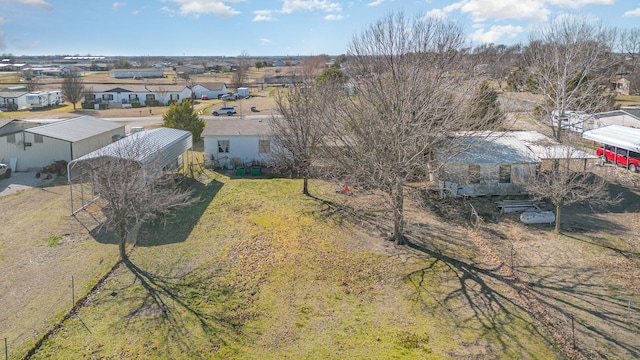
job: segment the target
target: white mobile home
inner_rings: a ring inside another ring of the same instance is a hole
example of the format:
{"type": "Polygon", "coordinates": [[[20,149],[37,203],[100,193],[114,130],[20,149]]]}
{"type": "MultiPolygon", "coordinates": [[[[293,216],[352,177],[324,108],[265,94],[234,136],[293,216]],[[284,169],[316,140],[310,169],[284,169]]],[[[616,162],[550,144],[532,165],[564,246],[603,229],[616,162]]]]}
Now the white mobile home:
{"type": "Polygon", "coordinates": [[[253,164],[263,164],[268,161],[272,150],[271,146],[271,142],[268,137],[269,131],[269,123],[265,120],[245,119],[232,117],[218,120],[207,120],[205,128],[203,132],[205,158],[207,162],[223,167],[232,167],[236,165],[249,166],[253,164]]]}
{"type": "Polygon", "coordinates": [[[29,93],[26,96],[27,103],[29,104],[30,109],[41,109],[47,107],[56,106],[60,104],[64,101],[62,92],[57,90],[50,91],[40,91],[29,93]]]}

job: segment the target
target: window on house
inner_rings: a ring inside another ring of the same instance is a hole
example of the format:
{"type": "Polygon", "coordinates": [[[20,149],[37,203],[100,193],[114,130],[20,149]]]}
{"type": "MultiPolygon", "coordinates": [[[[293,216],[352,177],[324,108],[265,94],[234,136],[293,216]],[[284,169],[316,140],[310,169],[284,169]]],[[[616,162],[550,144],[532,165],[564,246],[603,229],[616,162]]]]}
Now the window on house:
{"type": "Polygon", "coordinates": [[[227,140],[218,140],[218,152],[221,153],[229,153],[229,141],[227,140]]]}
{"type": "Polygon", "coordinates": [[[15,134],[11,134],[7,135],[7,143],[11,143],[15,144],[16,143],[16,139],[15,134]]]}
{"type": "Polygon", "coordinates": [[[146,94],[146,100],[148,101],[152,100],[151,101],[155,100],[155,94],[146,94]]]}
{"type": "Polygon", "coordinates": [[[179,94],[170,94],[170,100],[179,100],[179,94]]]}
{"type": "Polygon", "coordinates": [[[129,94],[129,101],[138,101],[138,95],[136,94],[129,94]]]}
{"type": "Polygon", "coordinates": [[[114,97],[113,94],[103,94],[102,97],[103,100],[108,101],[112,101],[114,97]]]}
{"type": "Polygon", "coordinates": [[[480,183],[480,165],[469,165],[468,168],[468,172],[469,182],[472,183],[480,183]]]}
{"type": "Polygon", "coordinates": [[[95,94],[86,94],[85,97],[85,101],[91,101],[95,100],[96,97],[95,94]]]}
{"type": "Polygon", "coordinates": [[[500,165],[499,168],[499,183],[511,183],[511,165],[500,165]]]}
{"type": "Polygon", "coordinates": [[[270,140],[260,140],[258,141],[259,149],[259,153],[270,153],[270,140]]]}
{"type": "Polygon", "coordinates": [[[43,143],[43,136],[38,134],[34,134],[34,142],[37,143],[43,143]]]}

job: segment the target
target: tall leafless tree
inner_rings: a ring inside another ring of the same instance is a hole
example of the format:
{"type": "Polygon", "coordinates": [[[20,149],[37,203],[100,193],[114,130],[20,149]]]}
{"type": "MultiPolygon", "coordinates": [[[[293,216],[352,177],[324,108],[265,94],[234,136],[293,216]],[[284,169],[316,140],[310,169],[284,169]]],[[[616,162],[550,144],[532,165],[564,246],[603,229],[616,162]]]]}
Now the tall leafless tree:
{"type": "Polygon", "coordinates": [[[71,72],[66,74],[63,80],[62,85],[62,90],[65,100],[72,103],[74,111],[76,110],[76,104],[81,100],[85,93],[84,90],[84,83],[81,74],[77,72],[71,72]]]}
{"type": "Polygon", "coordinates": [[[619,35],[618,42],[618,49],[623,57],[623,61],[627,62],[629,65],[629,71],[633,73],[638,72],[638,64],[640,60],[640,28],[633,28],[631,29],[627,29],[621,30],[619,35]]]}
{"type": "Polygon", "coordinates": [[[526,52],[526,59],[536,90],[544,96],[540,114],[547,120],[557,141],[563,142],[563,125],[561,120],[565,117],[567,111],[578,110],[589,113],[605,110],[610,103],[610,96],[606,93],[609,80],[609,70],[612,59],[610,55],[615,33],[586,18],[567,16],[560,16],[531,34],[530,43],[526,52]],[[559,120],[552,121],[554,113],[559,120]]]}
{"type": "Polygon", "coordinates": [[[311,170],[320,156],[320,148],[323,142],[322,122],[329,117],[332,88],[330,83],[315,83],[312,76],[301,84],[297,84],[291,88],[282,89],[276,94],[275,103],[279,115],[270,117],[270,140],[272,144],[271,157],[276,167],[286,171],[291,171],[295,177],[303,177],[303,194],[309,195],[308,180],[311,174],[311,170]]]}
{"type": "Polygon", "coordinates": [[[126,244],[129,232],[136,226],[148,221],[167,216],[175,209],[189,205],[193,202],[191,194],[176,185],[174,178],[163,173],[162,168],[162,156],[158,146],[143,136],[137,141],[124,142],[120,141],[114,143],[105,149],[103,153],[87,162],[90,167],[91,178],[94,182],[94,191],[98,194],[103,205],[102,210],[106,218],[104,225],[109,230],[114,232],[117,238],[120,257],[123,261],[127,259],[126,244]]]}
{"type": "MultiPolygon", "coordinates": [[[[420,17],[410,20],[401,13],[386,16],[352,39],[348,47],[346,71],[356,83],[355,94],[336,104],[336,116],[323,123],[327,126],[327,138],[333,146],[325,146],[342,174],[361,186],[382,191],[388,198],[394,221],[393,239],[400,245],[407,243],[404,234],[404,185],[418,174],[435,170],[434,148],[451,140],[454,131],[478,128],[473,119],[465,115],[469,101],[481,78],[473,75],[473,69],[464,68],[471,63],[464,61],[461,51],[465,41],[462,30],[457,24],[441,19],[420,17]]],[[[461,150],[451,145],[452,152],[461,150]]]]}
{"type": "Polygon", "coordinates": [[[249,53],[246,51],[242,51],[238,58],[238,62],[236,70],[233,74],[232,79],[232,84],[236,89],[243,86],[247,79],[250,67],[249,58],[249,53]]]}

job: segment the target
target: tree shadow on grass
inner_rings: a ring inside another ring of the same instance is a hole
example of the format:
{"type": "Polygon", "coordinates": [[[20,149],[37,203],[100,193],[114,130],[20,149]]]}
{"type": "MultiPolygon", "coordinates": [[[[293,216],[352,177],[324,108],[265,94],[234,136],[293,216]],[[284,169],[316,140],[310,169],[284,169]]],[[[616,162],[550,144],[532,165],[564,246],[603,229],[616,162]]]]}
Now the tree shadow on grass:
{"type": "MultiPolygon", "coordinates": [[[[136,246],[158,246],[168,244],[185,242],[195,225],[205,212],[213,199],[220,190],[224,184],[216,180],[212,180],[209,184],[204,184],[197,182],[192,186],[193,196],[198,200],[190,206],[180,209],[171,215],[153,222],[145,223],[137,226],[133,226],[129,231],[129,237],[128,242],[135,243],[136,246]]],[[[117,244],[118,240],[116,235],[103,226],[97,226],[89,232],[97,242],[105,244],[117,244]]],[[[93,219],[98,222],[99,219],[94,216],[93,219]]]]}
{"type": "Polygon", "coordinates": [[[199,353],[213,354],[223,347],[237,342],[241,327],[249,317],[245,307],[239,306],[238,299],[245,295],[239,293],[230,285],[219,279],[216,271],[198,268],[176,275],[161,275],[148,272],[127,259],[124,264],[140,283],[145,290],[140,305],[126,316],[128,323],[134,320],[147,322],[151,330],[160,329],[160,335],[165,337],[163,344],[168,347],[178,346],[181,352],[191,357],[195,356],[199,353]],[[197,340],[202,338],[202,333],[208,340],[204,342],[197,340]]]}
{"type": "MultiPolygon", "coordinates": [[[[535,346],[522,339],[533,336],[561,352],[562,356],[573,358],[604,358],[608,348],[623,357],[640,358],[639,346],[631,336],[635,326],[627,321],[627,311],[638,312],[637,304],[626,308],[622,290],[597,281],[599,270],[596,265],[581,269],[579,276],[567,276],[577,270],[558,266],[548,269],[528,269],[516,266],[496,253],[482,249],[472,240],[469,224],[460,218],[451,226],[451,219],[442,218],[441,222],[422,223],[410,220],[404,230],[409,243],[408,247],[395,247],[393,253],[401,262],[413,257],[425,265],[405,275],[405,280],[414,287],[414,300],[436,316],[448,316],[456,327],[465,328],[477,335],[477,340],[485,339],[488,344],[498,344],[505,353],[514,353],[533,358],[537,355],[535,346]],[[513,336],[513,331],[519,332],[521,336],[513,336]],[[623,332],[626,336],[615,336],[623,332]]],[[[323,207],[318,213],[321,218],[376,229],[383,237],[390,229],[390,218],[385,222],[383,213],[359,209],[357,205],[338,201],[314,198],[323,207]]],[[[504,236],[499,236],[488,229],[476,235],[488,242],[505,240],[504,236]]],[[[637,253],[610,249],[626,257],[637,257],[637,253]]],[[[455,357],[466,356],[470,354],[448,354],[455,357]]]]}

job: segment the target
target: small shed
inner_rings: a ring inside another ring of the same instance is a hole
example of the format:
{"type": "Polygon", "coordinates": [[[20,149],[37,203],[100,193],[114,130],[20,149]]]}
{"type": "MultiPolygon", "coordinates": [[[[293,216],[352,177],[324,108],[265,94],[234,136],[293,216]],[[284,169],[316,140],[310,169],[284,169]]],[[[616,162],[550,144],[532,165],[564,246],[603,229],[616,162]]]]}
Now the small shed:
{"type": "Polygon", "coordinates": [[[269,138],[270,129],[268,121],[264,121],[260,119],[226,117],[223,119],[217,120],[207,120],[205,128],[203,132],[205,158],[208,163],[217,166],[231,168],[235,166],[250,166],[254,164],[262,164],[268,162],[271,152],[271,142],[269,138]]]}

